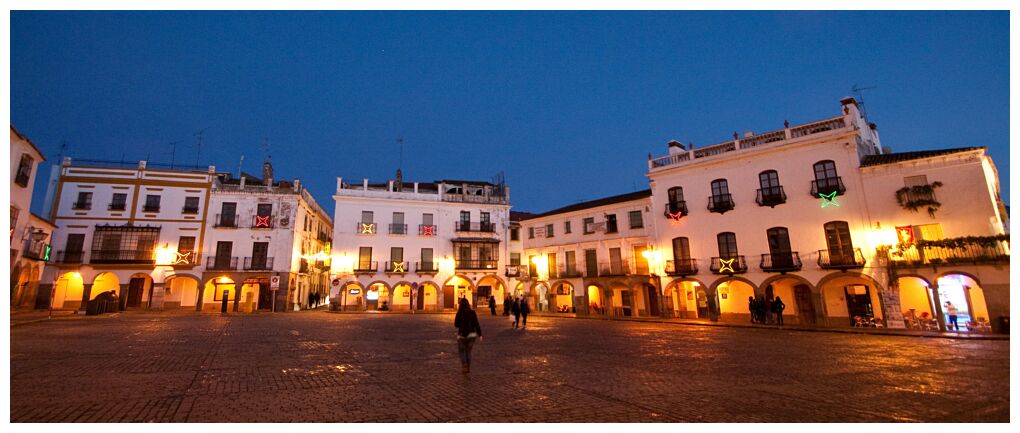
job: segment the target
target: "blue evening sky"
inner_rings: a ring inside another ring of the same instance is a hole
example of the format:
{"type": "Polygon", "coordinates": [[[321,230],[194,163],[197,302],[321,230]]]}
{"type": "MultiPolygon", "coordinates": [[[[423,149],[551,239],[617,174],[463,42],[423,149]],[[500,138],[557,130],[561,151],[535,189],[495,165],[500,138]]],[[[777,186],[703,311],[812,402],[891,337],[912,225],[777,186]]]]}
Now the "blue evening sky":
{"type": "MultiPolygon", "coordinates": [[[[785,119],[795,124],[832,117],[853,85],[878,87],[865,93],[866,107],[885,144],[899,151],[986,145],[998,167],[1005,201],[1009,190],[1009,12],[752,12],[318,12],[11,12],[11,121],[55,162],[62,141],[68,143],[67,155],[78,158],[170,162],[170,143],[177,141],[176,162],[196,163],[196,131],[204,130],[200,163],[236,173],[240,156],[245,155],[244,170],[258,175],[267,139],[277,178],[301,178],[330,214],[336,177],[382,181],[393,177],[398,164],[397,137],[404,139],[403,167],[406,180],[488,179],[505,171],[515,210],[541,211],[580,201],[646,188],[647,154],[662,155],[670,138],[702,146],[727,140],[734,131],[780,129],[785,119]]],[[[41,209],[45,180],[39,179],[33,210],[41,209]]]]}

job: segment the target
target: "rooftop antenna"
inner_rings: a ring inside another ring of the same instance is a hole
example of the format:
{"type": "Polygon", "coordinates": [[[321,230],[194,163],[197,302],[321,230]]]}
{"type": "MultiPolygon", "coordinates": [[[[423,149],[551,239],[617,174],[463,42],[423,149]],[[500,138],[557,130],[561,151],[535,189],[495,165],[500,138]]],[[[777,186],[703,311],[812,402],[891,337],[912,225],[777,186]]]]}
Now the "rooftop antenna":
{"type": "Polygon", "coordinates": [[[171,147],[171,153],[170,170],[174,170],[175,156],[175,152],[176,144],[183,142],[179,140],[178,141],[174,141],[169,143],[171,147]]]}
{"type": "Polygon", "coordinates": [[[195,165],[199,167],[201,160],[200,153],[201,155],[201,148],[203,141],[204,132],[210,128],[208,126],[198,131],[193,134],[196,138],[196,161],[195,165]]]}
{"type": "Polygon", "coordinates": [[[242,172],[243,162],[246,156],[242,155],[240,157],[238,169],[238,178],[240,179],[242,175],[242,172]]]}
{"type": "Polygon", "coordinates": [[[398,142],[399,149],[399,153],[398,170],[402,170],[403,145],[403,138],[399,136],[396,140],[397,144],[398,142]]]}
{"type": "Polygon", "coordinates": [[[867,122],[868,116],[866,110],[863,94],[863,91],[877,88],[877,86],[860,87],[856,84],[854,84],[851,90],[859,103],[860,108],[861,112],[867,122]]]}
{"type": "Polygon", "coordinates": [[[270,150],[269,152],[270,146],[269,141],[268,139],[264,137],[263,139],[262,148],[264,155],[265,161],[270,161],[271,159],[270,150]]]}

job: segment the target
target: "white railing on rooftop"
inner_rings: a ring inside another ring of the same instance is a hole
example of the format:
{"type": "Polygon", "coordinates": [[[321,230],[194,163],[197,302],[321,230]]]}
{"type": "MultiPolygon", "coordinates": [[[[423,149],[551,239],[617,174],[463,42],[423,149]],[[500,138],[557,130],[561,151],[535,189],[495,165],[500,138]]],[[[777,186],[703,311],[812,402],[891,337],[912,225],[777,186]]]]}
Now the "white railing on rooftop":
{"type": "Polygon", "coordinates": [[[738,151],[763,146],[780,145],[787,141],[811,135],[830,131],[843,129],[847,127],[846,120],[841,116],[816,122],[741,138],[696,149],[689,150],[649,160],[649,170],[653,171],[662,168],[689,162],[696,159],[712,157],[730,152],[738,151]]]}

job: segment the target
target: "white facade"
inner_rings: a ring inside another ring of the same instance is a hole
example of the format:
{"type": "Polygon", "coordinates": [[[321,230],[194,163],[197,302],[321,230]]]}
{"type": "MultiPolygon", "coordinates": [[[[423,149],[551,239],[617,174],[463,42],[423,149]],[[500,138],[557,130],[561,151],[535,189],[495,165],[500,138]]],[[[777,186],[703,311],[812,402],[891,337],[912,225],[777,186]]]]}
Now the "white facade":
{"type": "Polygon", "coordinates": [[[660,315],[657,290],[650,278],[656,258],[651,254],[649,231],[652,217],[650,191],[646,190],[572,205],[530,217],[522,221],[522,237],[524,241],[524,262],[528,264],[522,271],[527,280],[525,286],[534,306],[540,311],[575,312],[580,314],[626,316],[656,316],[660,315]]]}
{"type": "Polygon", "coordinates": [[[365,179],[352,183],[338,177],[335,201],[332,271],[335,276],[330,296],[338,309],[440,310],[454,307],[456,299],[467,298],[472,305],[488,305],[486,294],[494,296],[499,304],[511,283],[502,272],[508,260],[509,204],[509,189],[504,186],[472,181],[403,182],[390,180],[383,184],[371,184],[365,179]]]}
{"type": "Polygon", "coordinates": [[[10,126],[11,172],[10,206],[11,218],[10,222],[11,304],[12,308],[31,308],[35,305],[37,290],[49,247],[49,241],[53,226],[50,222],[31,213],[30,208],[39,164],[46,159],[39,150],[29,139],[10,126]]]}

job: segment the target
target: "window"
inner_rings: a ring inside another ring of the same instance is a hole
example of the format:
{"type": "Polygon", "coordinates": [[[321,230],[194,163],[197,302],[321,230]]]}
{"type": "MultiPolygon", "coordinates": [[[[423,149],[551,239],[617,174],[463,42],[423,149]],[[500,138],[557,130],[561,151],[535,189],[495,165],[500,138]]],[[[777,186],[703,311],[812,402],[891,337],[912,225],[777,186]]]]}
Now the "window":
{"type": "Polygon", "coordinates": [[[374,222],[374,213],[371,211],[362,211],[361,216],[361,223],[366,224],[370,224],[374,222]]]}
{"type": "Polygon", "coordinates": [[[190,252],[194,251],[195,247],[195,242],[196,238],[192,236],[183,236],[179,238],[177,250],[179,252],[190,252]]]}
{"type": "Polygon", "coordinates": [[[836,167],[834,161],[828,160],[816,162],[813,167],[815,179],[812,183],[812,195],[817,198],[821,195],[827,196],[831,194],[841,195],[845,192],[845,188],[840,178],[837,174],[836,167]]]}
{"type": "Polygon", "coordinates": [[[837,177],[836,167],[834,161],[827,160],[815,163],[813,167],[814,171],[815,179],[818,180],[831,179],[837,177]]]}
{"type": "Polygon", "coordinates": [[[218,226],[223,227],[237,227],[236,214],[236,202],[223,202],[221,205],[221,212],[218,218],[218,226]]]}
{"type": "Polygon", "coordinates": [[[568,275],[576,275],[576,259],[574,251],[565,251],[565,268],[568,275]]]}
{"type": "Polygon", "coordinates": [[[406,226],[404,223],[404,212],[392,212],[392,222],[390,228],[390,234],[406,234],[406,226]]]}
{"type": "Polygon", "coordinates": [[[65,263],[82,263],[85,234],[69,234],[67,240],[63,257],[58,257],[58,260],[65,263]]]}
{"type": "Polygon", "coordinates": [[[217,241],[214,263],[214,269],[231,269],[232,255],[232,242],[228,241],[217,241]]]}
{"type": "Polygon", "coordinates": [[[199,204],[199,197],[185,197],[185,204],[183,209],[183,213],[197,213],[199,209],[198,210],[199,204]]]}
{"type": "Polygon", "coordinates": [[[910,187],[917,186],[924,186],[928,185],[928,183],[926,175],[921,175],[915,176],[904,177],[904,186],[910,187]]]}
{"type": "Polygon", "coordinates": [[[649,251],[647,247],[643,245],[633,245],[632,248],[633,259],[635,264],[635,273],[639,275],[649,275],[649,261],[646,256],[648,251],[649,251]]]}
{"type": "Polygon", "coordinates": [[[769,250],[768,260],[763,260],[763,270],[766,266],[766,263],[770,263],[772,268],[786,269],[794,267],[793,253],[787,228],[783,227],[772,227],[766,231],[769,250]]]}
{"type": "Polygon", "coordinates": [[[92,192],[78,192],[77,199],[73,205],[73,209],[86,210],[91,210],[92,192]]]}
{"type": "Polygon", "coordinates": [[[480,220],[483,224],[487,224],[491,222],[490,217],[490,213],[488,212],[481,212],[480,215],[480,220]]]}
{"type": "Polygon", "coordinates": [[[372,247],[359,247],[359,260],[356,270],[372,270],[372,247]]]}
{"type": "Polygon", "coordinates": [[[10,206],[10,238],[13,239],[14,231],[16,227],[18,218],[19,217],[20,209],[14,206],[10,206]]]}
{"type": "Polygon", "coordinates": [[[403,265],[404,260],[403,251],[403,247],[391,247],[390,258],[390,264],[387,268],[387,270],[392,271],[406,271],[403,265]]]}
{"type": "Polygon", "coordinates": [[[461,224],[470,223],[470,212],[468,211],[461,211],[460,214],[460,220],[461,224]]]}
{"type": "Polygon", "coordinates": [[[143,207],[143,211],[148,212],[155,212],[159,211],[160,207],[161,195],[146,195],[145,203],[143,207]]]}
{"type": "Polygon", "coordinates": [[[532,277],[537,276],[537,270],[535,262],[535,256],[530,254],[529,259],[527,264],[529,268],[529,275],[534,276],[532,277]]]}
{"type": "Polygon", "coordinates": [[[272,204],[266,203],[261,203],[257,205],[256,212],[258,216],[267,217],[272,215],[272,204]]]}
{"type": "Polygon", "coordinates": [[[779,204],[785,203],[786,199],[785,192],[780,184],[777,171],[773,170],[767,170],[759,173],[759,181],[760,187],[757,194],[756,202],[761,206],[768,206],[773,207],[779,204]]]}
{"type": "Polygon", "coordinates": [[[719,257],[726,259],[737,257],[739,254],[738,252],[735,234],[731,232],[726,232],[717,234],[717,241],[718,245],[719,257]]]}
{"type": "Polygon", "coordinates": [[[672,239],[673,257],[675,262],[679,263],[686,260],[691,258],[690,254],[689,239],[686,237],[678,237],[672,239]]]}
{"type": "Polygon", "coordinates": [[[127,193],[114,193],[111,202],[109,206],[109,210],[126,210],[126,203],[127,193]]]}
{"type": "Polygon", "coordinates": [[[34,160],[29,154],[23,154],[20,160],[15,179],[15,183],[23,187],[28,187],[34,160]]]}
{"type": "Polygon", "coordinates": [[[724,213],[734,208],[734,203],[728,189],[728,183],[726,179],[717,179],[711,182],[711,188],[712,194],[709,200],[709,209],[711,212],[724,213]]]}
{"type": "Polygon", "coordinates": [[[248,260],[244,269],[261,270],[269,269],[271,266],[268,259],[268,242],[253,242],[252,257],[248,260]]]}
{"type": "Polygon", "coordinates": [[[639,211],[630,211],[628,214],[629,220],[629,224],[631,229],[643,228],[642,212],[638,210],[639,211]]]}
{"type": "Polygon", "coordinates": [[[597,276],[597,250],[593,249],[587,249],[584,251],[585,259],[585,277],[592,277],[597,276]]]}
{"type": "Polygon", "coordinates": [[[422,224],[430,226],[434,224],[434,218],[433,214],[429,213],[424,213],[422,217],[422,224]]]}
{"type": "Polygon", "coordinates": [[[546,227],[546,232],[545,236],[548,238],[549,237],[554,237],[554,225],[552,224],[547,224],[546,227]]]}
{"type": "Polygon", "coordinates": [[[519,228],[512,228],[510,231],[510,240],[513,241],[520,241],[519,228]]]}
{"type": "Polygon", "coordinates": [[[835,221],[824,224],[824,229],[825,237],[830,258],[834,262],[839,258],[848,258],[852,261],[854,255],[854,251],[848,223],[844,221],[835,221]]]}
{"type": "Polygon", "coordinates": [[[570,222],[569,220],[564,222],[564,233],[567,234],[571,233],[572,232],[571,227],[571,220],[570,222]]]}
{"type": "Polygon", "coordinates": [[[609,270],[611,275],[623,275],[623,264],[621,248],[609,248],[610,264],[610,268],[609,270]]]}
{"type": "Polygon", "coordinates": [[[433,260],[433,248],[421,248],[421,264],[417,269],[420,271],[436,271],[437,268],[433,260]]]}
{"type": "Polygon", "coordinates": [[[556,277],[558,269],[557,262],[557,257],[555,253],[547,253],[547,272],[550,277],[556,277]]]}
{"type": "Polygon", "coordinates": [[[515,266],[520,266],[521,262],[520,264],[521,257],[520,253],[510,253],[510,265],[515,266]]]}
{"type": "Polygon", "coordinates": [[[152,227],[97,225],[94,230],[91,262],[96,263],[125,263],[148,264],[154,263],[154,257],[153,250],[160,231],[159,227],[152,227]]]}
{"type": "Polygon", "coordinates": [[[668,190],[668,200],[673,212],[671,213],[676,213],[679,209],[679,205],[684,202],[683,190],[682,187],[673,187],[668,190]]]}
{"type": "Polygon", "coordinates": [[[593,217],[583,218],[583,233],[586,234],[591,234],[595,232],[592,230],[592,226],[594,223],[594,219],[593,217]]]}
{"type": "Polygon", "coordinates": [[[608,214],[604,217],[606,217],[606,233],[615,233],[618,231],[617,226],[617,220],[615,214],[608,214]]]}
{"type": "Polygon", "coordinates": [[[528,230],[528,238],[530,239],[534,239],[535,235],[534,227],[529,227],[528,230]]]}

